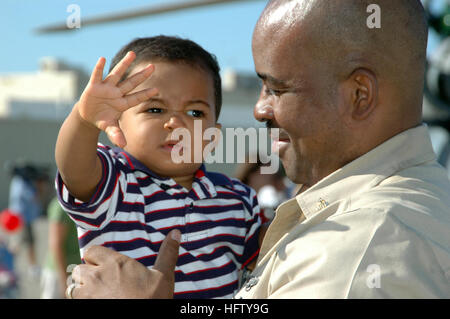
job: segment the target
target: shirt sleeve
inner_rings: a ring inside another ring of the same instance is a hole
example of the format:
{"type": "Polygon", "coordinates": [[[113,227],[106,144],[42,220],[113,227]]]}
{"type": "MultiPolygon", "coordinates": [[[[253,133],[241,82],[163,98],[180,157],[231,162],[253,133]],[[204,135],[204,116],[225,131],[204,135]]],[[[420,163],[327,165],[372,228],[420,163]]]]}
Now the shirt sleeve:
{"type": "Polygon", "coordinates": [[[259,244],[259,235],[261,228],[261,220],[260,209],[255,191],[250,188],[249,197],[249,202],[250,204],[249,211],[246,218],[246,225],[247,231],[245,239],[245,244],[244,251],[242,257],[242,264],[241,268],[243,268],[257,258],[260,249],[259,244]]]}
{"type": "Polygon", "coordinates": [[[98,230],[105,227],[115,214],[118,203],[123,197],[123,189],[126,184],[125,176],[118,167],[117,159],[110,153],[110,148],[99,143],[97,150],[97,154],[102,162],[102,176],[91,199],[86,202],[79,200],[70,194],[58,172],[56,178],[55,186],[59,202],[63,208],[80,228],[87,230],[98,230]]]}

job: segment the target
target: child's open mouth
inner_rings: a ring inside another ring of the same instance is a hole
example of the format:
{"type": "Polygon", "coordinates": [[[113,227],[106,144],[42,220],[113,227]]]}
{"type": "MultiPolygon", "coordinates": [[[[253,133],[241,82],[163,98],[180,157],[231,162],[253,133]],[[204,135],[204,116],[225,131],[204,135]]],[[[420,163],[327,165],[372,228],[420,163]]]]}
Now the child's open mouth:
{"type": "Polygon", "coordinates": [[[168,141],[164,143],[162,147],[163,149],[169,152],[175,151],[180,152],[183,148],[181,141],[168,141]]]}

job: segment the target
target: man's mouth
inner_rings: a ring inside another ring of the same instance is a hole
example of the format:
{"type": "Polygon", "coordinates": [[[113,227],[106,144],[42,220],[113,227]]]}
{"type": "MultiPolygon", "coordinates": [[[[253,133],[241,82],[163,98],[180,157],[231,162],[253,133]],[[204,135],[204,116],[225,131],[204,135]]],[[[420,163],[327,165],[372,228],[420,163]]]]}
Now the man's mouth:
{"type": "Polygon", "coordinates": [[[285,149],[289,145],[290,141],[289,135],[285,133],[278,129],[278,133],[271,131],[271,134],[270,134],[272,142],[272,152],[277,153],[279,153],[285,149]]]}

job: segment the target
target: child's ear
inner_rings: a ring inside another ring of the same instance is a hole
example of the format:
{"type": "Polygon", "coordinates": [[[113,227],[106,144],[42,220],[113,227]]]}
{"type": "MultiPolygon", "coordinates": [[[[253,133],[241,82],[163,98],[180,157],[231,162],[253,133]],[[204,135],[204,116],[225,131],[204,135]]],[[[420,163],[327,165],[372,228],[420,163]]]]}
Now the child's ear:
{"type": "Polygon", "coordinates": [[[215,126],[217,129],[221,130],[222,126],[220,123],[216,123],[215,126]]]}

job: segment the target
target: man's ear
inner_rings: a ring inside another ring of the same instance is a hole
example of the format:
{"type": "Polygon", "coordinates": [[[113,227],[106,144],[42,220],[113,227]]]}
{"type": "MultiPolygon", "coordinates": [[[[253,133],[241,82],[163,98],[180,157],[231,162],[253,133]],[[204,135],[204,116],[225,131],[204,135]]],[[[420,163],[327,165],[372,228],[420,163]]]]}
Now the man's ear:
{"type": "Polygon", "coordinates": [[[339,91],[340,98],[339,105],[339,112],[344,122],[349,126],[353,126],[358,124],[367,119],[375,109],[377,104],[378,90],[378,86],[376,76],[372,71],[358,67],[340,86],[339,91]]]}
{"type": "Polygon", "coordinates": [[[372,113],[375,109],[377,104],[378,90],[378,86],[377,79],[375,75],[372,71],[366,69],[360,68],[353,72],[349,79],[351,87],[351,108],[352,106],[351,114],[353,121],[361,121],[367,119],[372,113]]]}

